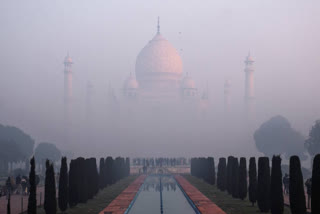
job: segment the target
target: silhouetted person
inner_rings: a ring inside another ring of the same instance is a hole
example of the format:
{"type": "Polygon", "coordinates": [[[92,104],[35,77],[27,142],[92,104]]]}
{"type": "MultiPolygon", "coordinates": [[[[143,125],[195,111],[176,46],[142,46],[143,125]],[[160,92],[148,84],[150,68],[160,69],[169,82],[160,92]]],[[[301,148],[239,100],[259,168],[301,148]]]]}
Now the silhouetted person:
{"type": "Polygon", "coordinates": [[[21,182],[21,176],[19,174],[16,178],[16,185],[19,185],[21,182]]]}
{"type": "Polygon", "coordinates": [[[289,193],[289,176],[286,172],[285,175],[283,178],[284,189],[284,193],[287,194],[289,193]]]}
{"type": "Polygon", "coordinates": [[[312,184],[312,180],[310,177],[305,183],[305,185],[307,189],[308,200],[307,203],[307,208],[310,209],[311,195],[312,184]]]}
{"type": "Polygon", "coordinates": [[[9,176],[6,181],[6,183],[7,193],[10,194],[12,189],[12,186],[11,179],[9,176]]]}
{"type": "Polygon", "coordinates": [[[24,178],[22,178],[21,182],[21,186],[23,195],[27,194],[26,193],[27,184],[27,180],[24,178]]]}

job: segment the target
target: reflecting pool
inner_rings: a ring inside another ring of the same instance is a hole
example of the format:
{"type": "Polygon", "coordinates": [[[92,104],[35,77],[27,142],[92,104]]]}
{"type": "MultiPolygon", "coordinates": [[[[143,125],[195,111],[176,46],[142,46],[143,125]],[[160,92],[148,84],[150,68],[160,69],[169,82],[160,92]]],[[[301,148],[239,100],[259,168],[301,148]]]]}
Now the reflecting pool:
{"type": "Polygon", "coordinates": [[[173,177],[170,175],[149,175],[145,180],[132,206],[128,211],[129,214],[161,214],[161,209],[163,214],[195,214],[196,212],[190,204],[173,177]]]}

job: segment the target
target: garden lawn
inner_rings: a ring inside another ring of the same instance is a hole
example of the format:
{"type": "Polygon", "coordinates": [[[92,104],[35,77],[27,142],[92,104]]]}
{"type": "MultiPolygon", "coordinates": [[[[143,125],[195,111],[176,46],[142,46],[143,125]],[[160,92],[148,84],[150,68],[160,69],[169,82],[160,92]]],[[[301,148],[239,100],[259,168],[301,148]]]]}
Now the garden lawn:
{"type": "MultiPolygon", "coordinates": [[[[87,201],[87,203],[83,204],[79,204],[72,208],[68,208],[65,213],[72,214],[96,214],[103,210],[106,207],[124,190],[138,177],[133,175],[122,179],[116,183],[101,190],[99,192],[94,198],[87,201]]],[[[37,212],[37,214],[45,214],[45,212],[42,205],[42,207],[38,207],[37,212]]],[[[58,208],[58,213],[62,213],[58,208]]]]}
{"type": "MultiPolygon", "coordinates": [[[[225,192],[219,191],[215,185],[211,185],[200,179],[190,175],[184,175],[185,178],[202,193],[218,206],[228,214],[255,214],[260,213],[259,209],[256,203],[254,207],[253,208],[251,203],[248,199],[248,198],[243,200],[239,199],[235,199],[225,191],[225,192]]],[[[285,206],[284,209],[284,214],[290,214],[290,208],[289,208],[285,206]]]]}

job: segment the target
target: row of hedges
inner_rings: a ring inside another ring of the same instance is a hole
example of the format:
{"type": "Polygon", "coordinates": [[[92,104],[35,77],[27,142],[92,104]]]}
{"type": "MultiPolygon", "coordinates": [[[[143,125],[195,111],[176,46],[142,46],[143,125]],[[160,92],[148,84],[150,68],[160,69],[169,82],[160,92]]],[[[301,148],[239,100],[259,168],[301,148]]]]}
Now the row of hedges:
{"type": "MultiPolygon", "coordinates": [[[[284,206],[283,187],[281,165],[281,160],[280,156],[273,156],[270,170],[270,162],[268,157],[260,157],[258,160],[258,170],[257,172],[256,159],[252,156],[249,161],[249,170],[247,170],[247,162],[245,157],[241,157],[239,162],[237,157],[230,156],[227,158],[219,158],[217,177],[217,187],[222,191],[226,191],[235,198],[243,200],[248,197],[253,206],[257,202],[260,212],[270,212],[274,214],[283,214],[284,206]]],[[[294,214],[306,214],[306,202],[303,177],[301,170],[300,158],[297,156],[290,157],[289,184],[289,195],[291,212],[294,214]]],[[[215,170],[213,158],[191,158],[191,174],[206,181],[211,184],[215,185],[215,170]]],[[[311,199],[311,207],[312,213],[320,213],[320,153],[314,157],[312,176],[311,199]]]]}
{"type": "MultiPolygon", "coordinates": [[[[97,194],[99,190],[108,186],[129,175],[130,173],[130,162],[129,158],[118,157],[114,159],[112,157],[102,158],[100,160],[99,172],[98,172],[96,160],[95,158],[86,158],[80,157],[70,161],[69,173],[68,171],[67,160],[64,156],[61,160],[61,165],[59,177],[59,182],[58,201],[57,203],[56,195],[55,176],[53,164],[47,160],[46,163],[45,191],[44,208],[47,214],[55,214],[57,211],[57,204],[62,212],[66,211],[68,207],[73,207],[79,203],[86,203],[88,199],[92,199],[97,194]]],[[[30,182],[30,192],[28,206],[28,213],[36,213],[36,194],[35,171],[35,161],[33,157],[30,162],[31,166],[29,178],[30,182]]]]}

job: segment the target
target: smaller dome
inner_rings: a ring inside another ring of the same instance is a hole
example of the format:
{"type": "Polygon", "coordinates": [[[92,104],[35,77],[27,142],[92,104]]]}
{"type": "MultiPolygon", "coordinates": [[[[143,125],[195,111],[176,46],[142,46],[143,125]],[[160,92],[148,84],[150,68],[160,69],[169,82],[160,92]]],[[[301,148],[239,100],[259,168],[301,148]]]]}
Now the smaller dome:
{"type": "Polygon", "coordinates": [[[189,78],[188,73],[183,79],[182,81],[181,88],[186,89],[196,89],[194,80],[190,77],[189,78]]]}
{"type": "Polygon", "coordinates": [[[139,85],[135,78],[130,74],[130,76],[125,80],[123,88],[126,89],[138,89],[139,87],[139,85]]]}

